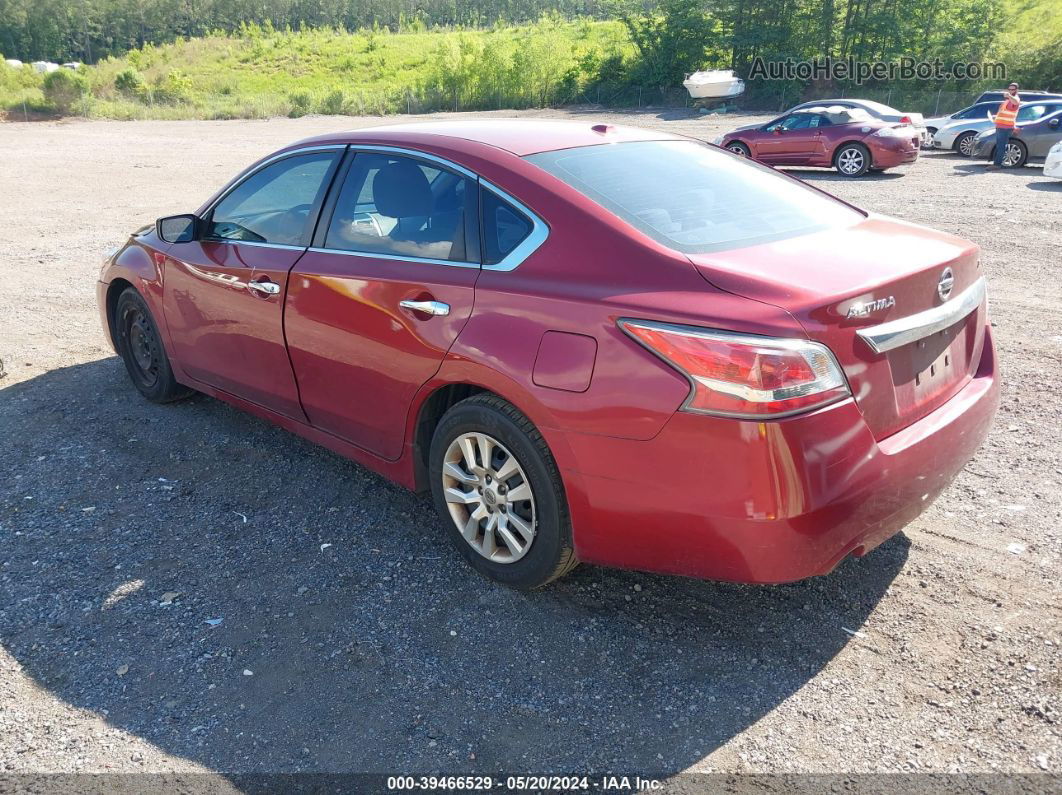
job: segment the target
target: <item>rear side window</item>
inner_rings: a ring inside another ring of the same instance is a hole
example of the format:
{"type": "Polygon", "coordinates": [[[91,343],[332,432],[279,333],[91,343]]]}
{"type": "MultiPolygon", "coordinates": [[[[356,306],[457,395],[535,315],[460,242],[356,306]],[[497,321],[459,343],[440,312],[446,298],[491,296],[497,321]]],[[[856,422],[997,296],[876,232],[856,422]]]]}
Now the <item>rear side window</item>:
{"type": "Polygon", "coordinates": [[[213,209],[206,237],[210,239],[238,242],[251,242],[296,245],[304,245],[310,213],[324,188],[324,181],[337,154],[333,152],[318,152],[284,158],[255,172],[225,196],[213,209]]]}
{"type": "Polygon", "coordinates": [[[482,195],[483,263],[489,265],[497,264],[516,249],[518,245],[526,239],[533,229],[533,224],[524,214],[489,190],[483,190],[482,195]]]}
{"type": "Polygon", "coordinates": [[[845,204],[766,167],[709,146],[687,141],[647,141],[592,146],[534,154],[525,158],[582,193],[634,227],[668,247],[687,253],[699,253],[741,247],[858,223],[866,216],[845,204]]]}
{"type": "Polygon", "coordinates": [[[468,216],[475,213],[476,186],[470,179],[422,161],[405,156],[362,152],[355,156],[337,198],[334,212],[325,239],[325,248],[447,261],[470,261],[475,251],[466,246],[466,229],[468,216]]]}

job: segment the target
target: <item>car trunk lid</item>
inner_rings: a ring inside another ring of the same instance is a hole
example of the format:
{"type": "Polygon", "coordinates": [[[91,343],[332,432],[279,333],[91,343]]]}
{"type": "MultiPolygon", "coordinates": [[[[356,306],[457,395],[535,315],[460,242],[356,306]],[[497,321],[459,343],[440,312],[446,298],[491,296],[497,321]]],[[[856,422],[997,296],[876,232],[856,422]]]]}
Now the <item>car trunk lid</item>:
{"type": "Polygon", "coordinates": [[[962,239],[897,220],[873,215],[851,226],[735,250],[689,255],[703,277],[719,288],[780,307],[793,315],[812,339],[828,345],[845,371],[854,397],[875,437],[881,439],[924,417],[956,394],[974,376],[984,343],[985,305],[978,247],[962,239]]]}

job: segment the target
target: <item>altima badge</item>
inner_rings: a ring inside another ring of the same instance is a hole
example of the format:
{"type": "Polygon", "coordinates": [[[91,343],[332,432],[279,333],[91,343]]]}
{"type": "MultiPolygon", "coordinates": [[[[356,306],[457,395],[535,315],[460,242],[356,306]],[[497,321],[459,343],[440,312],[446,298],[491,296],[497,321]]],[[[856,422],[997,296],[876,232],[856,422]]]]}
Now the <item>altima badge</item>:
{"type": "Polygon", "coordinates": [[[874,312],[891,308],[897,303],[893,295],[887,297],[854,304],[848,309],[846,319],[861,317],[865,317],[874,312]]]}
{"type": "Polygon", "coordinates": [[[954,276],[951,267],[946,267],[942,273],[938,282],[937,289],[938,295],[942,301],[947,301],[953,291],[954,283],[954,276]]]}

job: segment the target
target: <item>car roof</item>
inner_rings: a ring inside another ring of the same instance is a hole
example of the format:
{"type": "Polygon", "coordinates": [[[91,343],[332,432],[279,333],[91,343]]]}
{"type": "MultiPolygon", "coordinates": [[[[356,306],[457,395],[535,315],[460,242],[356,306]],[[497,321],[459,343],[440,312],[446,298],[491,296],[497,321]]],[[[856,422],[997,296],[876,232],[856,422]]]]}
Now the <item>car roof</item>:
{"type": "Polygon", "coordinates": [[[375,126],[308,138],[298,142],[297,146],[343,143],[392,143],[396,145],[424,142],[428,139],[455,139],[474,142],[497,148],[521,156],[555,150],[612,143],[658,140],[688,140],[680,136],[629,126],[587,122],[548,120],[491,119],[485,120],[436,121],[375,126]]]}

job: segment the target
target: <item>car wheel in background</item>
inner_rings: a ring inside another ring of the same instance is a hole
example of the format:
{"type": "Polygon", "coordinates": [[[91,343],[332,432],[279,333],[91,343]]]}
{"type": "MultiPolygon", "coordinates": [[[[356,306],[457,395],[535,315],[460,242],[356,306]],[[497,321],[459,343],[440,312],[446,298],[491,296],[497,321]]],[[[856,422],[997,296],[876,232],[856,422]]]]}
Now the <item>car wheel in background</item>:
{"type": "Polygon", "coordinates": [[[1020,167],[1024,165],[1028,157],[1027,147],[1022,141],[1010,140],[1005,151],[1002,163],[1004,167],[1020,167]]]}
{"type": "Polygon", "coordinates": [[[114,318],[115,344],[133,383],[144,397],[153,402],[164,403],[176,400],[192,394],[192,390],[178,383],[175,379],[156,324],[144,299],[134,288],[130,287],[121,292],[116,304],[114,318]]]}
{"type": "Polygon", "coordinates": [[[931,127],[927,127],[925,136],[920,140],[920,148],[925,149],[933,149],[933,139],[938,129],[931,127]]]}
{"type": "Polygon", "coordinates": [[[429,476],[434,503],[453,543],[465,559],[482,574],[503,584],[522,589],[537,588],[567,573],[577,565],[566,498],[557,466],[542,436],[528,418],[511,405],[497,396],[477,395],[455,404],[443,417],[433,435],[429,456],[429,476]]]}
{"type": "Polygon", "coordinates": [[[968,131],[958,136],[953,145],[953,149],[958,153],[967,157],[972,157],[974,154],[974,142],[978,134],[972,131],[968,131]]]}
{"type": "Polygon", "coordinates": [[[834,166],[838,172],[845,176],[856,177],[864,175],[871,168],[871,159],[869,151],[864,145],[857,143],[848,143],[840,147],[834,155],[834,166]]]}
{"type": "Polygon", "coordinates": [[[726,149],[742,157],[751,157],[751,151],[747,145],[740,141],[732,141],[726,145],[726,149]]]}

